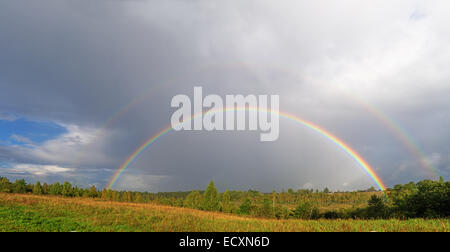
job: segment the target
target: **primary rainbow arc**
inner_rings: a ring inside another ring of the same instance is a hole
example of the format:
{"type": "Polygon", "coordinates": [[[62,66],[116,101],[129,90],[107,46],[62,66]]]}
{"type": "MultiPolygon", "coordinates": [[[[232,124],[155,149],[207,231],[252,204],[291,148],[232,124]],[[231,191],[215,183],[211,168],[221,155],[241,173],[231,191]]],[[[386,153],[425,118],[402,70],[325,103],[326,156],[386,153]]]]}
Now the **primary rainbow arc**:
{"type": "MultiPolygon", "coordinates": [[[[292,120],[320,134],[335,144],[349,155],[369,176],[382,191],[386,190],[386,186],[374,170],[358,153],[342,140],[315,124],[287,112],[279,111],[271,111],[270,109],[252,108],[245,107],[243,108],[226,108],[214,110],[210,110],[206,112],[194,115],[187,119],[189,121],[194,119],[207,113],[214,113],[223,112],[229,110],[257,110],[269,113],[278,113],[281,117],[292,120]]],[[[151,145],[163,136],[173,130],[172,126],[170,125],[153,136],[146,141],[129,156],[126,160],[116,171],[108,184],[107,188],[111,189],[125,170],[151,145]]]]}

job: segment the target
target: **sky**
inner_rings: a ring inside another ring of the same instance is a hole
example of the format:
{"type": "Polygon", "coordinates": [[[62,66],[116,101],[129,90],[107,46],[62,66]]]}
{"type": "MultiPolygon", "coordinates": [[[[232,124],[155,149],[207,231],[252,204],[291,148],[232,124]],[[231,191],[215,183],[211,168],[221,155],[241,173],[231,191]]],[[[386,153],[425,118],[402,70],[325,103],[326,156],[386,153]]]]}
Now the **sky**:
{"type": "MultiPolygon", "coordinates": [[[[450,180],[450,29],[450,5],[449,1],[415,0],[281,1],[187,1],[103,0],[95,1],[43,0],[37,1],[5,0],[0,2],[0,176],[44,182],[67,181],[80,186],[105,187],[123,162],[145,141],[169,125],[174,108],[170,106],[172,97],[181,93],[193,97],[194,86],[202,86],[204,94],[231,95],[280,95],[280,109],[319,125],[347,143],[367,161],[387,186],[441,176],[450,180]]],[[[363,189],[376,185],[361,167],[341,149],[319,134],[303,126],[281,118],[279,140],[272,142],[259,142],[259,132],[241,131],[179,131],[166,134],[144,151],[122,174],[114,185],[117,190],[174,191],[203,189],[213,179],[219,189],[272,191],[293,188],[345,190],[363,189]]]]}

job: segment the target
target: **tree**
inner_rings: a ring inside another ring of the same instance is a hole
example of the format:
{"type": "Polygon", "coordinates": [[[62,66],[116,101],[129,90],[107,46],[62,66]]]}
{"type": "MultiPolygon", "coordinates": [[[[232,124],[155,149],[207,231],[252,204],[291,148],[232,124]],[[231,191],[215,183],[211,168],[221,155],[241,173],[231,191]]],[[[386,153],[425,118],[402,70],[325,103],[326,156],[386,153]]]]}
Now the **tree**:
{"type": "Polygon", "coordinates": [[[186,198],[183,203],[183,206],[194,209],[201,209],[203,201],[203,199],[201,193],[198,191],[191,191],[186,198]]]}
{"type": "Polygon", "coordinates": [[[277,205],[274,209],[274,216],[279,219],[287,219],[291,216],[292,212],[286,207],[285,206],[277,205]]]}
{"type": "Polygon", "coordinates": [[[272,206],[272,201],[269,199],[264,199],[264,201],[262,205],[259,210],[259,214],[261,217],[272,218],[274,217],[274,210],[272,206]]]}
{"type": "Polygon", "coordinates": [[[232,212],[231,199],[230,194],[228,190],[227,190],[223,193],[222,198],[222,212],[226,213],[230,213],[232,212]]]}
{"type": "Polygon", "coordinates": [[[384,198],[379,197],[376,195],[372,195],[368,202],[367,213],[367,217],[372,218],[388,218],[389,216],[389,211],[383,199],[384,198]]]}
{"type": "MultiPolygon", "coordinates": [[[[135,192],[134,202],[138,203],[142,203],[143,201],[142,194],[139,192],[135,192]]],[[[114,191],[113,193],[113,196],[112,197],[114,201],[114,191]]]]}
{"type": "Polygon", "coordinates": [[[74,195],[72,185],[68,182],[64,182],[62,190],[62,195],[66,197],[73,197],[74,195]]]}
{"type": "Polygon", "coordinates": [[[46,183],[44,183],[43,186],[43,194],[48,194],[49,192],[48,184],[46,183]]]}
{"type": "Polygon", "coordinates": [[[10,193],[12,190],[12,183],[5,177],[0,177],[0,192],[10,193]]]}
{"type": "Polygon", "coordinates": [[[90,197],[89,192],[89,190],[83,190],[81,194],[82,197],[85,198],[89,198],[90,197]]]}
{"type": "Polygon", "coordinates": [[[422,218],[435,218],[439,217],[444,218],[450,216],[450,182],[443,182],[443,178],[438,181],[426,180],[416,183],[412,182],[405,185],[396,185],[392,191],[390,191],[390,198],[393,203],[393,214],[397,217],[422,218]]]}
{"type": "Polygon", "coordinates": [[[238,210],[238,214],[245,215],[247,215],[251,213],[252,208],[252,204],[249,198],[247,197],[242,203],[239,207],[238,210]]]}
{"type": "Polygon", "coordinates": [[[13,187],[14,187],[14,192],[17,193],[26,193],[26,183],[24,179],[20,179],[22,180],[16,180],[13,187]]]}
{"type": "MultiPolygon", "coordinates": [[[[120,201],[120,195],[117,191],[113,190],[112,189],[111,199],[114,201],[120,201]]],[[[97,194],[95,197],[98,197],[98,191],[97,194]]]]}
{"type": "Polygon", "coordinates": [[[377,191],[375,187],[374,188],[373,186],[369,188],[365,191],[368,192],[376,192],[377,191]]]}
{"type": "Polygon", "coordinates": [[[326,187],[323,192],[327,194],[330,193],[329,189],[326,187]]]}
{"type": "Polygon", "coordinates": [[[277,194],[275,190],[273,190],[272,193],[272,208],[274,213],[272,214],[275,215],[275,211],[277,196],[277,194]]]}
{"type": "Polygon", "coordinates": [[[62,195],[62,185],[59,184],[61,183],[56,182],[56,183],[49,186],[49,194],[54,195],[62,195]]]}
{"type": "Polygon", "coordinates": [[[43,194],[43,188],[40,183],[40,181],[36,181],[38,182],[34,185],[32,192],[33,190],[33,194],[35,194],[39,195],[43,194]]]}
{"type": "Polygon", "coordinates": [[[306,219],[315,219],[319,218],[319,212],[318,208],[313,205],[312,203],[308,202],[300,202],[294,212],[294,216],[295,218],[306,219]]]}
{"type": "Polygon", "coordinates": [[[404,185],[395,185],[393,189],[390,192],[389,197],[393,204],[396,217],[413,217],[416,215],[415,210],[412,206],[410,202],[413,196],[418,193],[418,189],[414,181],[404,185]]]}
{"type": "MultiPolygon", "coordinates": [[[[120,192],[120,201],[123,202],[127,202],[128,199],[127,194],[126,192],[120,192]]],[[[104,194],[106,195],[106,193],[104,194]]],[[[106,196],[104,197],[106,198],[106,196]]]]}
{"type": "Polygon", "coordinates": [[[92,185],[90,188],[89,193],[89,197],[93,198],[97,197],[98,193],[96,188],[95,185],[92,185]]]}
{"type": "Polygon", "coordinates": [[[433,218],[442,217],[442,218],[450,216],[450,182],[445,183],[428,180],[424,180],[417,183],[417,192],[413,195],[407,200],[407,204],[412,208],[415,213],[414,217],[433,218]]]}
{"type": "Polygon", "coordinates": [[[211,181],[207,187],[205,192],[204,195],[204,200],[203,209],[209,211],[219,211],[219,203],[218,192],[215,186],[213,181],[211,181]]]}
{"type": "Polygon", "coordinates": [[[72,195],[70,196],[75,197],[80,197],[82,194],[82,190],[84,190],[77,187],[79,186],[76,186],[72,188],[72,195]]]}
{"type": "Polygon", "coordinates": [[[101,198],[102,200],[106,200],[107,198],[107,190],[108,189],[104,188],[101,193],[100,199],[101,198]]]}

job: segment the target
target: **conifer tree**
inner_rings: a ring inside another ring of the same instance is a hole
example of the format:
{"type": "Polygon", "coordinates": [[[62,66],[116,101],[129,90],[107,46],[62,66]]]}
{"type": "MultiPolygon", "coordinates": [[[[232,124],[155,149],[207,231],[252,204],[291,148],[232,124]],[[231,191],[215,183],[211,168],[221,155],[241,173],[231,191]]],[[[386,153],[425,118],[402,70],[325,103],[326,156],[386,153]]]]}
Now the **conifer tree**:
{"type": "Polygon", "coordinates": [[[222,212],[226,213],[230,213],[232,212],[231,199],[230,194],[228,190],[227,190],[223,193],[222,198],[222,212]]]}
{"type": "Polygon", "coordinates": [[[66,197],[70,197],[74,196],[73,193],[73,189],[70,183],[68,182],[64,182],[62,190],[62,195],[66,197]]]}
{"type": "Polygon", "coordinates": [[[97,190],[95,186],[96,185],[94,185],[90,187],[89,193],[89,197],[93,198],[97,197],[98,193],[97,194],[97,190]]]}
{"type": "Polygon", "coordinates": [[[219,209],[219,203],[218,192],[215,186],[213,181],[211,181],[207,187],[205,192],[204,195],[204,200],[203,209],[209,211],[218,211],[219,209]]]}
{"type": "Polygon", "coordinates": [[[33,187],[33,194],[39,195],[43,194],[43,189],[39,181],[37,181],[37,182],[33,187]]]}
{"type": "Polygon", "coordinates": [[[49,188],[47,183],[44,183],[43,186],[43,194],[48,194],[49,192],[49,188]]]}

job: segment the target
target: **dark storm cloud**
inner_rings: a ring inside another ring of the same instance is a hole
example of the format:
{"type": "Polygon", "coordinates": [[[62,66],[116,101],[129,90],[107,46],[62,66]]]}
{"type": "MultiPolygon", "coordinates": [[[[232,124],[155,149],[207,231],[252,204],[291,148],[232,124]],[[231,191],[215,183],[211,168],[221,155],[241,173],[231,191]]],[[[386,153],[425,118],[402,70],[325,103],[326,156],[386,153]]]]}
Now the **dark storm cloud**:
{"type": "Polygon", "coordinates": [[[154,82],[161,82],[174,74],[180,74],[178,66],[187,66],[189,50],[183,50],[180,42],[165,31],[149,23],[145,23],[124,12],[122,2],[112,1],[97,2],[87,1],[42,1],[38,2],[16,1],[2,2],[1,28],[2,34],[0,41],[2,52],[1,62],[2,76],[1,87],[9,92],[2,92],[2,108],[13,109],[19,113],[47,115],[52,118],[60,118],[65,121],[82,120],[99,123],[125,103],[137,95],[154,82]]]}
{"type": "MultiPolygon", "coordinates": [[[[90,181],[104,185],[113,171],[144,141],[169,124],[171,112],[170,99],[178,93],[192,96],[193,86],[203,86],[205,94],[280,94],[282,109],[317,123],[340,137],[360,152],[376,169],[389,185],[426,177],[424,170],[392,132],[347,95],[354,95],[380,108],[403,126],[417,141],[442,175],[450,176],[449,123],[449,35],[445,24],[448,19],[444,2],[411,1],[364,1],[350,1],[346,3],[293,1],[228,1],[224,2],[204,1],[32,1],[12,0],[0,2],[0,121],[11,113],[41,120],[54,121],[68,128],[68,133],[32,149],[14,146],[0,146],[0,161],[30,165],[18,167],[35,175],[40,166],[44,171],[50,165],[70,168],[70,175],[88,177],[90,181]]],[[[315,133],[282,119],[279,142],[262,144],[254,133],[192,132],[170,133],[141,155],[118,182],[120,188],[159,190],[184,190],[201,187],[213,178],[222,189],[229,188],[270,190],[282,187],[332,187],[338,189],[361,188],[372,184],[362,170],[344,153],[315,133]]]]}

